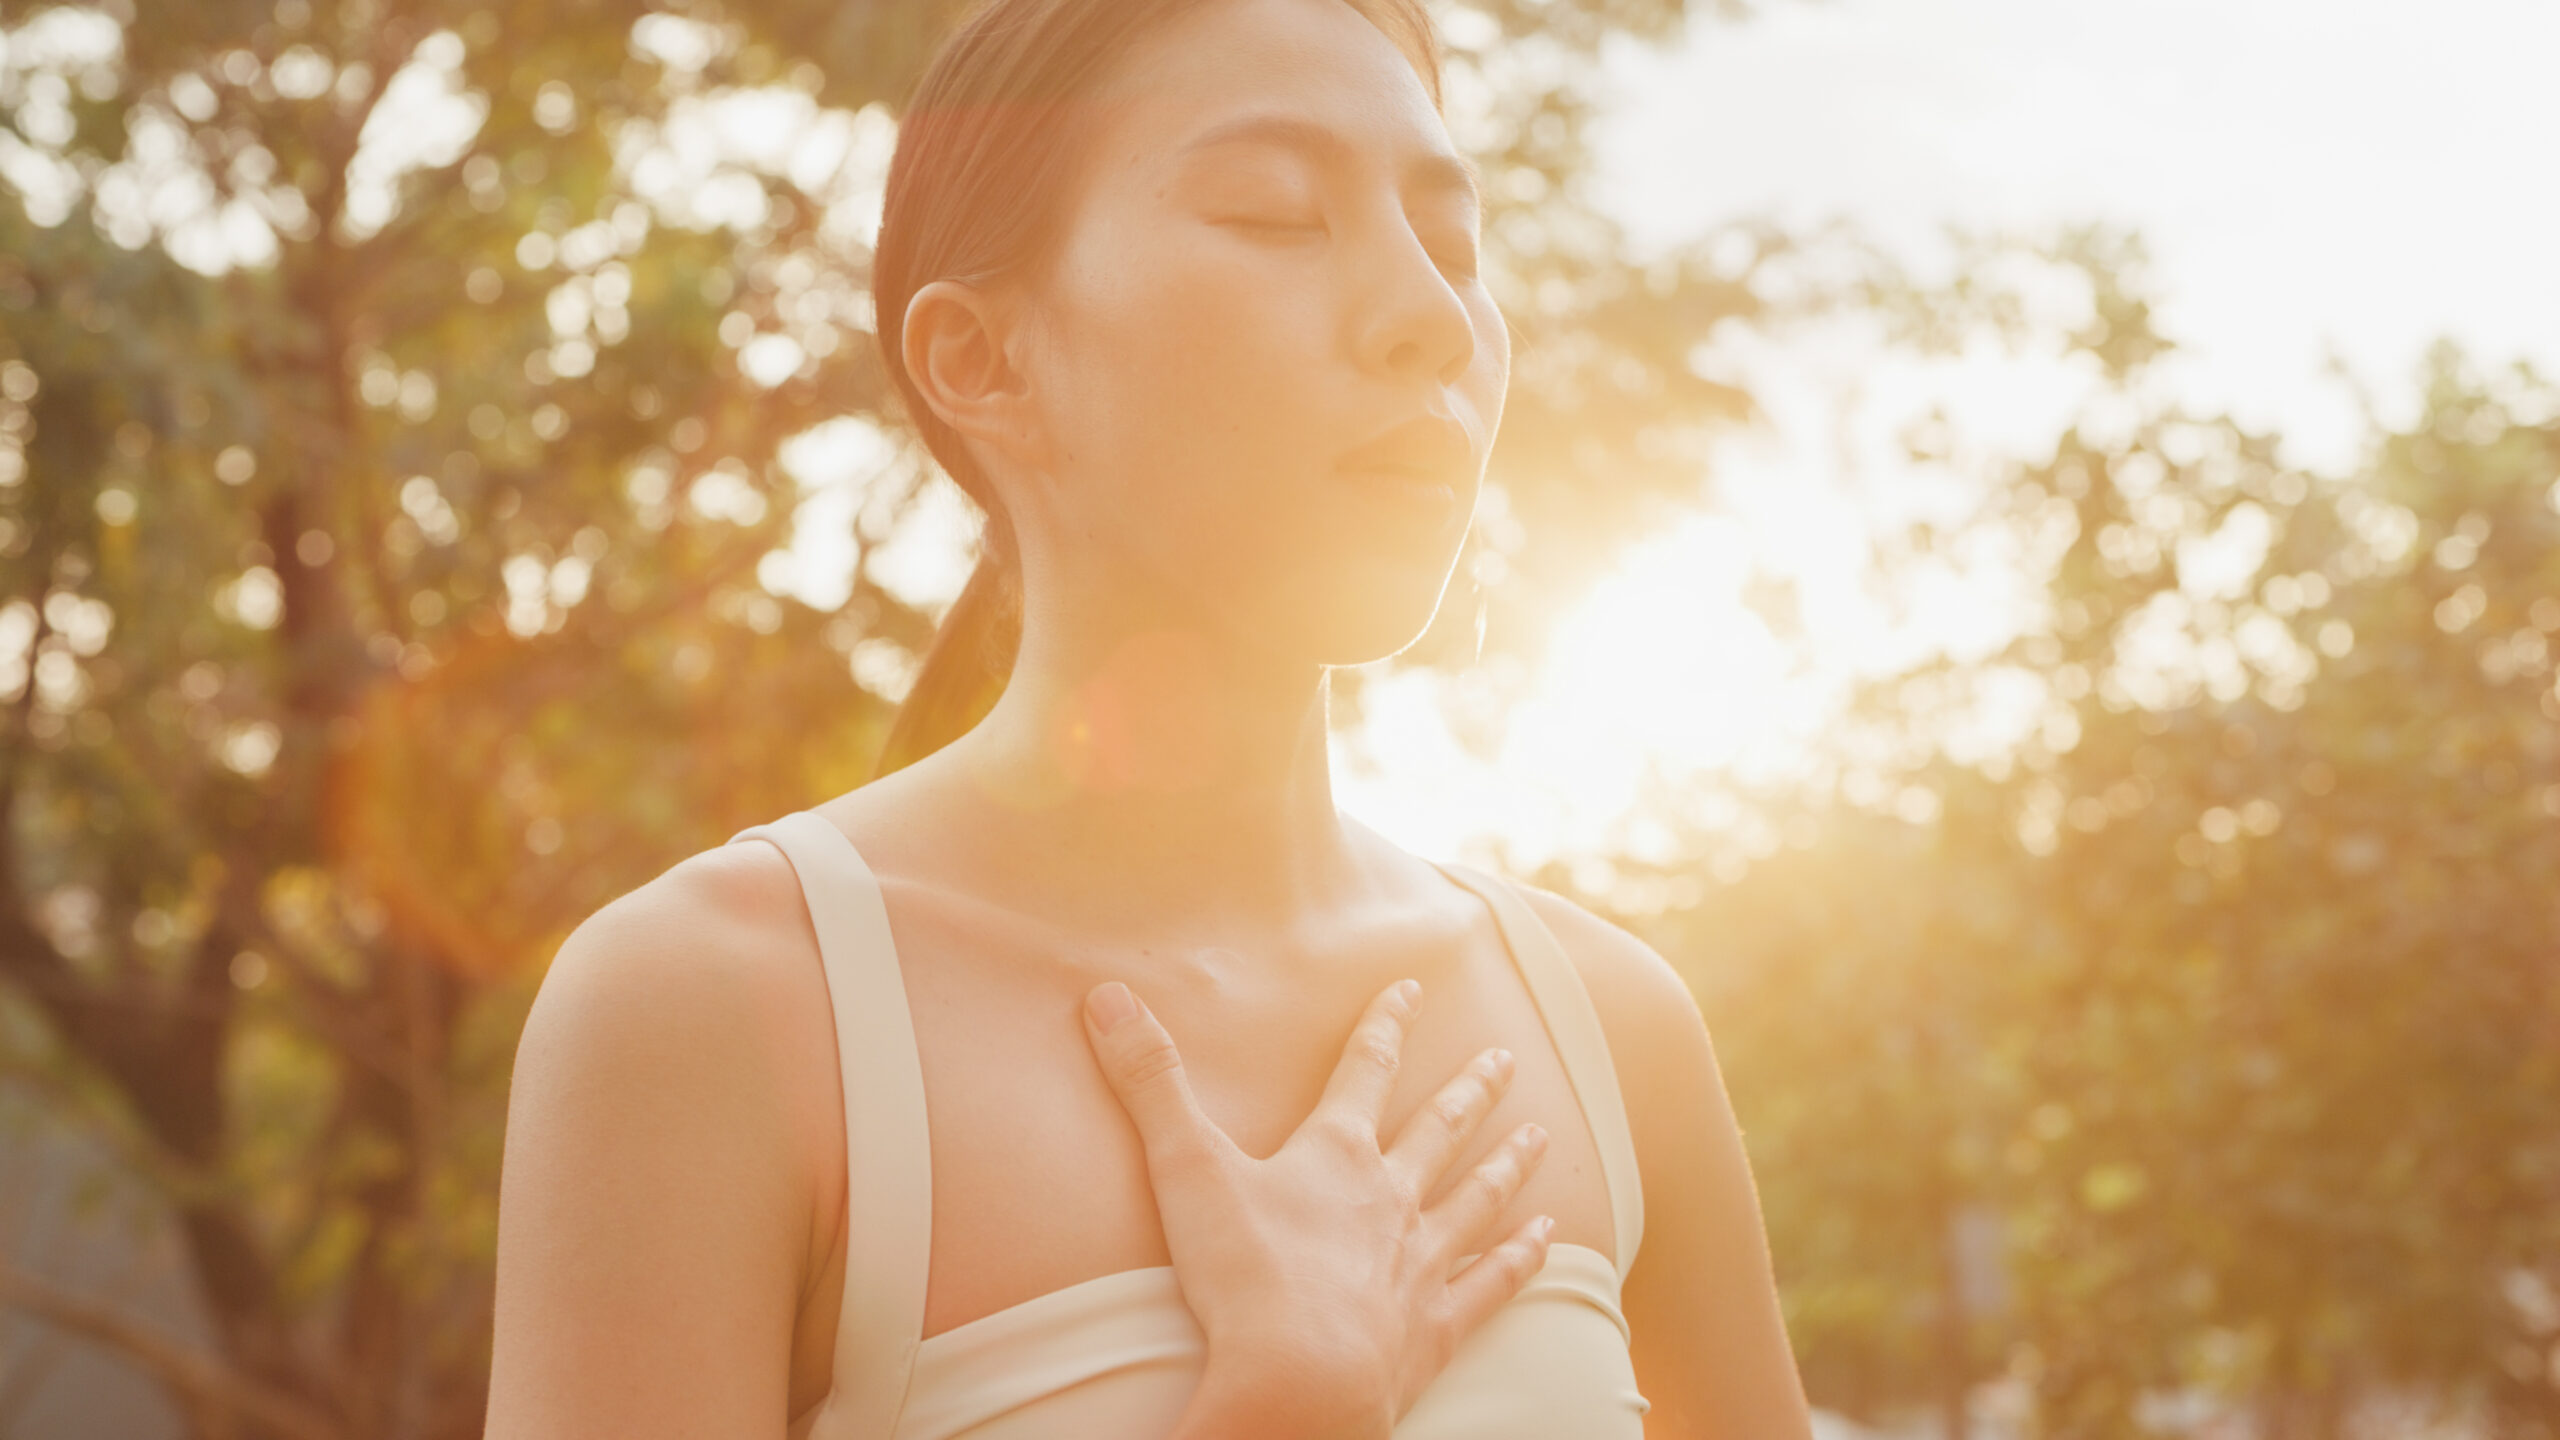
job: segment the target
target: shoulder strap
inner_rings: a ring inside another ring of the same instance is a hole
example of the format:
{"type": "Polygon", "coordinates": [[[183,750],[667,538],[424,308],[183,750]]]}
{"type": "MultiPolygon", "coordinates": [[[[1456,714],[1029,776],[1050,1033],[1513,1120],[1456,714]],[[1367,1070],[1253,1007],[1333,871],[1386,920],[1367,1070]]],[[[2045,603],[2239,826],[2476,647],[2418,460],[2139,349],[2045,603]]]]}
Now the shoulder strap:
{"type": "Polygon", "coordinates": [[[762,838],[781,848],[796,872],[819,942],[841,1068],[848,1171],[845,1275],[829,1395],[821,1408],[838,1413],[811,1427],[813,1433],[854,1440],[890,1440],[903,1409],[921,1339],[930,1251],[931,1171],[923,1080],[906,992],[878,881],[847,837],[832,822],[805,809],[741,832],[731,840],[762,838]]]}
{"type": "Polygon", "coordinates": [[[1443,872],[1483,898],[1492,908],[1504,940],[1542,1017],[1592,1133],[1611,1204],[1617,1272],[1623,1279],[1641,1244],[1643,1221],[1642,1184],[1618,1078],[1600,1020],[1579,974],[1560,943],[1510,882],[1463,864],[1434,861],[1443,872]]]}

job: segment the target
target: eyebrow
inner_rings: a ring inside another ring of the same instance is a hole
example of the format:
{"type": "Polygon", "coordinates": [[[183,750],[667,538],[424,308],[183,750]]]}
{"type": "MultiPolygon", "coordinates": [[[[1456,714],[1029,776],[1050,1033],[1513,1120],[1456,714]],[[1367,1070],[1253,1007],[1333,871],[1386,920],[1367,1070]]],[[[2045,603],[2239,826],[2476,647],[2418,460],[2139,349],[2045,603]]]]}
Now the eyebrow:
{"type": "MultiPolygon", "coordinates": [[[[1184,155],[1223,145],[1242,143],[1270,144],[1309,153],[1324,161],[1339,163],[1351,158],[1356,148],[1336,131],[1315,122],[1289,115],[1248,115],[1209,128],[1182,148],[1184,155]]],[[[1408,182],[1426,191],[1462,194],[1482,210],[1481,172],[1473,161],[1462,155],[1430,151],[1410,162],[1406,171],[1408,182]]]]}

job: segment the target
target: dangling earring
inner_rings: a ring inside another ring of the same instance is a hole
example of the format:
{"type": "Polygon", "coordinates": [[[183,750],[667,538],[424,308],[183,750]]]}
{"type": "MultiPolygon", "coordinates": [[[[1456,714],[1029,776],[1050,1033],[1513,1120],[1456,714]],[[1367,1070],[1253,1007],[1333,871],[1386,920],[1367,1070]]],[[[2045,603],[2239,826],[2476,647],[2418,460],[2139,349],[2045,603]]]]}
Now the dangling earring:
{"type": "Polygon", "coordinates": [[[1469,568],[1469,576],[1475,597],[1473,626],[1474,632],[1474,650],[1470,663],[1470,668],[1480,664],[1487,625],[1488,601],[1488,588],[1474,570],[1472,563],[1469,568]]]}

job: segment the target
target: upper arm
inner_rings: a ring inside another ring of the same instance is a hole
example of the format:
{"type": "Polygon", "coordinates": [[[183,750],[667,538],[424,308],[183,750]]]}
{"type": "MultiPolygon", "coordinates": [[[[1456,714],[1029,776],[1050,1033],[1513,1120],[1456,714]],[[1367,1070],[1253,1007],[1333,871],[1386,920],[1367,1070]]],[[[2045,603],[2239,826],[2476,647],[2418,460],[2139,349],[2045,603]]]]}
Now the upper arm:
{"type": "Polygon", "coordinates": [[[1702,1440],[1808,1436],[1810,1416],[1784,1328],[1762,1218],[1739,1131],[1699,1008],[1677,971],[1644,941],[1549,891],[1521,887],[1574,961],[1602,1023],[1624,1096],[1643,1187],[1645,1221],[1641,1245],[1621,1288],[1639,1387],[1652,1406],[1646,1418],[1647,1436],[1702,1440]]]}
{"type": "Polygon", "coordinates": [[[560,948],[533,1006],[516,1055],[502,1171],[488,1436],[494,1440],[783,1435],[794,1320],[810,1260],[813,1223],[811,1066],[832,1077],[832,1028],[811,1034],[811,987],[819,1024],[828,1013],[816,965],[792,965],[793,933],[775,922],[777,902],[806,929],[795,891],[774,894],[776,866],[733,851],[695,857],[587,919],[560,948]]]}

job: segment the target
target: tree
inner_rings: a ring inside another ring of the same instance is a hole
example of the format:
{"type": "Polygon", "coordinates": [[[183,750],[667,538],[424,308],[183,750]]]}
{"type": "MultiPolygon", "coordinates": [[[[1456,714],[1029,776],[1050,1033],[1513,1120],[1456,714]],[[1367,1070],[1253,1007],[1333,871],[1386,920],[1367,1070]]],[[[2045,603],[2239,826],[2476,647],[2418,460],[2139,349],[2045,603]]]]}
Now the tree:
{"type": "MultiPolygon", "coordinates": [[[[2087,418],[2042,458],[1999,475],[1967,529],[2004,531],[2044,578],[2038,614],[2008,648],[1979,662],[1940,661],[1878,683],[1834,753],[1850,757],[1807,791],[1758,799],[1797,840],[1691,906],[1637,918],[1688,971],[1718,1036],[1766,1198],[1791,1318],[1816,1398],[1864,1415],[1933,1402],[1961,1432],[1966,1390],[2003,1373],[2030,1387],[2040,1434],[2127,1437],[2175,1424],[2180,1400],[2249,1409],[2266,1436],[2332,1437],[2394,1403],[2522,1437],[2560,1430],[2555,1269],[2555,921],[2548,882],[2560,849],[2560,717],[2550,636],[2560,629],[2560,387],[2524,366],[2488,375],[2448,348],[2430,358],[2414,424],[2376,427],[2368,461],[2347,479],[2318,479],[2282,463],[2276,439],[2173,404],[2148,371],[2161,346],[2115,256],[2092,287],[2094,325],[2076,342],[2108,378],[2087,418]],[[1945,737],[2021,681],[2046,707],[2012,747],[1959,762],[1945,737]],[[1966,1295],[1952,1215],[1993,1214],[2005,1238],[2005,1292],[1989,1310],[1966,1295]]],[[[1692,834],[1683,854],[1711,854],[1724,837],[1692,834]]]]}

